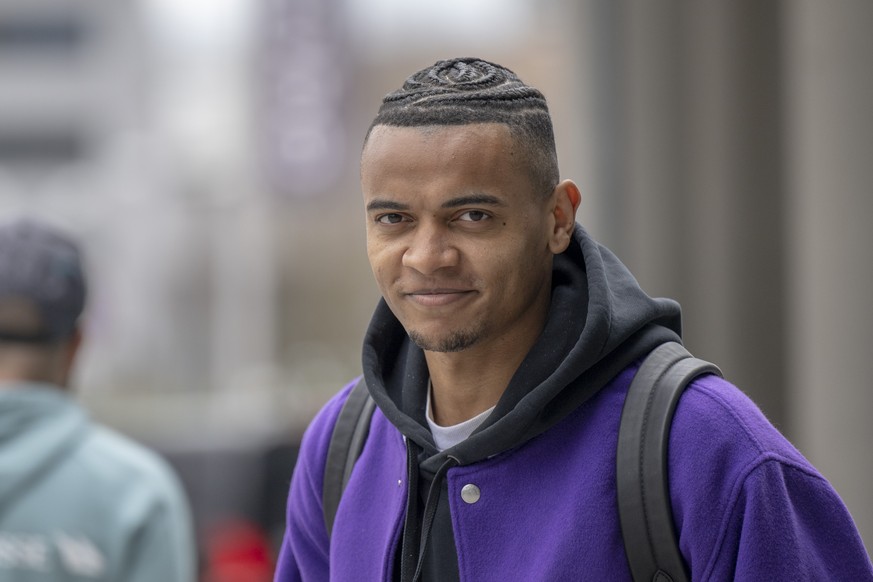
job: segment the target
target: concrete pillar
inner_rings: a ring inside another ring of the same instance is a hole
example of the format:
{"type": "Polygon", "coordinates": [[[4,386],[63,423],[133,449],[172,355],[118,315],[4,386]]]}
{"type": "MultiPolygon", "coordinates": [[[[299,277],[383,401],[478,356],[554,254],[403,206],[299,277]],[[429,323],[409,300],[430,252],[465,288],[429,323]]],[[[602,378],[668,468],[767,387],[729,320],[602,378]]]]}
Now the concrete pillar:
{"type": "MultiPolygon", "coordinates": [[[[780,3],[751,0],[683,4],[679,15],[685,22],[683,113],[684,148],[680,168],[684,178],[684,198],[676,214],[685,218],[681,256],[687,271],[680,297],[686,308],[686,338],[692,350],[719,363],[728,378],[748,393],[778,427],[787,431],[785,412],[786,384],[785,379],[784,236],[781,91],[780,3]]],[[[662,225],[662,231],[670,232],[669,223],[662,225]]]]}
{"type": "Polygon", "coordinates": [[[790,348],[790,414],[800,448],[834,485],[851,510],[869,550],[873,545],[873,455],[870,448],[873,443],[873,384],[870,364],[873,353],[873,230],[873,116],[869,113],[873,97],[873,35],[873,4],[864,0],[844,0],[824,2],[800,0],[786,3],[786,55],[788,70],[786,93],[788,128],[786,136],[790,202],[786,207],[790,217],[789,245],[790,271],[790,325],[787,337],[790,348]]]}
{"type": "Polygon", "coordinates": [[[649,293],[677,298],[683,305],[686,342],[695,353],[718,362],[729,377],[751,395],[777,425],[783,425],[784,381],[783,232],[780,133],[780,5],[749,0],[695,3],[672,1],[658,2],[587,3],[584,15],[610,33],[590,36],[588,59],[583,69],[596,96],[600,125],[585,123],[598,131],[592,143],[609,145],[612,150],[595,154],[593,183],[603,189],[592,194],[603,198],[599,205],[604,240],[625,261],[649,293]]]}

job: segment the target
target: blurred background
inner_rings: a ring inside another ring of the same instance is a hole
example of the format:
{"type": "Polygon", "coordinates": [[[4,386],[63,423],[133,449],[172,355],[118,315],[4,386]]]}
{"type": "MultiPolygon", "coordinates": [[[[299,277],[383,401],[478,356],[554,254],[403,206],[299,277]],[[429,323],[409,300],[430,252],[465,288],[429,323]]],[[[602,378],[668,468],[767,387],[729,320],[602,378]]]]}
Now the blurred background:
{"type": "Polygon", "coordinates": [[[357,163],[364,133],[382,98],[413,72],[448,56],[478,56],[504,64],[545,93],[553,112],[562,174],[577,181],[584,194],[578,220],[625,261],[651,295],[672,296],[683,304],[687,346],[698,355],[716,362],[833,483],[854,516],[869,549],[873,543],[873,393],[868,365],[873,355],[873,229],[873,115],[873,3],[866,0],[658,0],[440,0],[4,0],[0,5],[0,217],[28,214],[46,217],[82,238],[92,279],[85,351],[76,376],[77,391],[94,417],[159,450],[176,466],[192,499],[206,573],[223,560],[261,562],[266,573],[283,530],[284,500],[301,433],[316,409],[359,371],[360,341],[378,296],[366,259],[357,163]]]}

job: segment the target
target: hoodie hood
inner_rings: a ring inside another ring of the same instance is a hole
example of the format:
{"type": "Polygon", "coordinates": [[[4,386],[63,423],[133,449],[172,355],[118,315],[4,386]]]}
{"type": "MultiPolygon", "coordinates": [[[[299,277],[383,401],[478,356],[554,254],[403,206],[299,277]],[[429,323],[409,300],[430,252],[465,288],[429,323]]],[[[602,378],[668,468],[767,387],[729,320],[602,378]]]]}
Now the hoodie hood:
{"type": "Polygon", "coordinates": [[[38,481],[63,457],[69,454],[78,446],[87,430],[87,416],[61,389],[45,384],[15,384],[0,388],[0,514],[14,502],[19,492],[25,491],[38,481]]]}
{"type": "Polygon", "coordinates": [[[459,464],[469,464],[517,446],[548,429],[581,405],[623,369],[662,343],[681,339],[680,306],[673,300],[651,298],[641,289],[633,276],[611,251],[595,241],[577,223],[571,244],[566,251],[554,258],[551,306],[544,330],[515,373],[491,415],[468,439],[441,453],[437,452],[425,419],[428,372],[424,354],[408,337],[404,329],[383,300],[379,302],[365,337],[363,352],[364,377],[374,400],[385,415],[406,437],[414,442],[429,456],[422,469],[435,471],[449,455],[459,464]]]}

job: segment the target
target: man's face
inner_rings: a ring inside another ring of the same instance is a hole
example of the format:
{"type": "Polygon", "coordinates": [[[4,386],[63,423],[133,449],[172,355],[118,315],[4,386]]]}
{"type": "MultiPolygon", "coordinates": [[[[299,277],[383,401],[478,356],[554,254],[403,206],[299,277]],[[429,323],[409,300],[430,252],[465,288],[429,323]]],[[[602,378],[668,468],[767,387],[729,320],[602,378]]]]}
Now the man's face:
{"type": "Polygon", "coordinates": [[[541,331],[548,310],[551,282],[552,254],[548,244],[554,226],[549,193],[534,191],[525,164],[526,157],[517,147],[506,126],[499,124],[477,124],[458,126],[415,128],[378,126],[373,129],[362,154],[361,169],[363,195],[367,214],[367,246],[370,263],[384,299],[412,339],[427,351],[453,352],[475,347],[511,348],[519,342],[531,344],[541,331]]]}

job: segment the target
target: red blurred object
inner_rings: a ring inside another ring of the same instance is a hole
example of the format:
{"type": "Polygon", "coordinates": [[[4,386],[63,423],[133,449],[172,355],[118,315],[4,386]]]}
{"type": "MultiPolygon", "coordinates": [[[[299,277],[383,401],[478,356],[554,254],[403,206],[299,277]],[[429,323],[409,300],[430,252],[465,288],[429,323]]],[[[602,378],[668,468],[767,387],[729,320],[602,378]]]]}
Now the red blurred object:
{"type": "Polygon", "coordinates": [[[206,537],[205,545],[204,567],[201,582],[271,582],[275,565],[267,536],[258,526],[245,520],[235,520],[220,523],[211,528],[206,537]]]}

